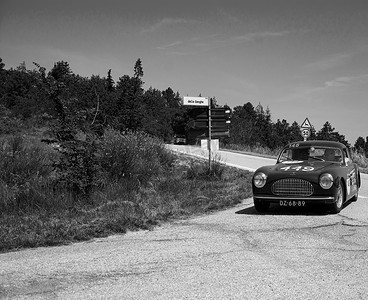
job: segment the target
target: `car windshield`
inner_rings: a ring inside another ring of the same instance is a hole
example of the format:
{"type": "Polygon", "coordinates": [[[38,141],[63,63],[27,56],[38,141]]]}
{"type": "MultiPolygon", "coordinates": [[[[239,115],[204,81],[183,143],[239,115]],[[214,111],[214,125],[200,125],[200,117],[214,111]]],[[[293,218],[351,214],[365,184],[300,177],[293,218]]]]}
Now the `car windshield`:
{"type": "Polygon", "coordinates": [[[305,147],[292,147],[283,149],[279,156],[278,161],[284,163],[296,161],[315,161],[315,160],[319,161],[338,162],[342,162],[342,154],[341,150],[337,148],[325,147],[321,146],[315,147],[311,146],[305,147]]]}

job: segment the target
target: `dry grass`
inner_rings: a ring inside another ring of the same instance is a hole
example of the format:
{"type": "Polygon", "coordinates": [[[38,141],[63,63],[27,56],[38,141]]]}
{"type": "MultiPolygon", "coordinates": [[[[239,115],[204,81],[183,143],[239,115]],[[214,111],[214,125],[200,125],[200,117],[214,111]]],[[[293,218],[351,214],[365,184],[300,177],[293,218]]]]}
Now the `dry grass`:
{"type": "Polygon", "coordinates": [[[368,159],[364,154],[356,152],[353,152],[352,154],[352,158],[354,162],[358,165],[361,172],[364,173],[368,173],[368,159]]]}
{"type": "Polygon", "coordinates": [[[2,208],[0,212],[0,251],[6,251],[29,247],[58,245],[121,233],[131,230],[148,229],[162,222],[195,214],[200,214],[235,205],[251,195],[251,173],[223,166],[215,161],[212,173],[208,172],[208,162],[181,155],[174,156],[151,139],[144,141],[147,137],[130,137],[129,141],[121,136],[115,137],[109,136],[110,145],[102,143],[105,150],[117,150],[115,154],[109,154],[103,163],[116,162],[126,169],[120,177],[118,168],[113,168],[109,174],[109,168],[100,167],[99,186],[93,192],[87,202],[77,200],[65,189],[53,189],[54,174],[49,164],[47,152],[52,156],[54,152],[47,148],[39,150],[43,160],[36,160],[26,173],[17,169],[20,163],[27,165],[26,155],[34,146],[19,147],[21,155],[9,156],[9,146],[2,154],[8,164],[0,180],[0,196],[8,195],[0,203],[2,208]],[[131,159],[129,166],[124,165],[124,160],[116,161],[120,151],[124,151],[126,157],[131,159]],[[148,175],[144,173],[144,160],[153,157],[154,162],[149,165],[148,175]],[[127,153],[125,145],[129,145],[134,153],[141,153],[141,156],[133,157],[132,153],[127,153]],[[21,174],[11,180],[6,177],[12,171],[21,174]],[[145,148],[145,144],[150,146],[150,151],[145,148]],[[132,171],[126,175],[127,170],[132,171]],[[116,140],[122,139],[121,143],[116,140]]]}

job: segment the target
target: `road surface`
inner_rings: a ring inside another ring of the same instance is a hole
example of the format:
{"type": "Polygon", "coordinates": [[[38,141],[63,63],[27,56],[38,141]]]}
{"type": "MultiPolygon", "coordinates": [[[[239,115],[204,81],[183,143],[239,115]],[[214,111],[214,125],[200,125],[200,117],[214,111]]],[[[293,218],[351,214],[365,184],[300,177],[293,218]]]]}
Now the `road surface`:
{"type": "MultiPolygon", "coordinates": [[[[267,158],[263,157],[256,157],[252,155],[249,155],[238,152],[222,151],[221,150],[213,152],[212,157],[219,161],[228,165],[237,167],[243,169],[247,170],[254,171],[258,168],[265,165],[275,164],[276,159],[267,158]]],[[[201,147],[186,145],[171,145],[167,145],[168,148],[178,152],[189,154],[197,157],[201,157],[208,158],[208,151],[201,149],[201,147]]]]}
{"type": "MultiPolygon", "coordinates": [[[[328,215],[315,209],[282,209],[275,207],[265,214],[258,214],[253,207],[252,199],[244,199],[243,203],[233,208],[211,214],[164,224],[152,231],[133,232],[66,246],[32,249],[0,254],[0,298],[5,299],[304,299],[368,299],[368,237],[367,176],[363,176],[363,186],[358,201],[347,205],[339,215],[328,215]]],[[[234,163],[227,157],[228,163],[240,164],[243,158],[237,156],[234,163]]],[[[250,169],[258,163],[253,161],[250,169]]]]}

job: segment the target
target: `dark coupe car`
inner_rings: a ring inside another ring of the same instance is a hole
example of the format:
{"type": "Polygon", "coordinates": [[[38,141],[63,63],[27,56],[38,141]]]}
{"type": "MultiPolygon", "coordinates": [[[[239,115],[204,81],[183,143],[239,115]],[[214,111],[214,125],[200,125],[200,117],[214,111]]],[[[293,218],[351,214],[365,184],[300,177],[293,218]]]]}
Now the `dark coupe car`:
{"type": "Polygon", "coordinates": [[[278,157],[275,165],[262,167],[256,170],[253,177],[252,184],[254,204],[257,211],[264,212],[269,208],[271,203],[273,203],[283,206],[303,207],[313,203],[325,205],[330,212],[337,213],[341,211],[344,203],[349,200],[356,201],[358,197],[358,193],[360,186],[360,173],[357,165],[352,162],[349,150],[345,145],[337,142],[316,140],[314,141],[304,141],[292,143],[283,148],[278,157]]]}
{"type": "Polygon", "coordinates": [[[187,140],[186,135],[180,134],[176,134],[173,139],[173,143],[179,145],[183,145],[187,144],[187,140]]]}

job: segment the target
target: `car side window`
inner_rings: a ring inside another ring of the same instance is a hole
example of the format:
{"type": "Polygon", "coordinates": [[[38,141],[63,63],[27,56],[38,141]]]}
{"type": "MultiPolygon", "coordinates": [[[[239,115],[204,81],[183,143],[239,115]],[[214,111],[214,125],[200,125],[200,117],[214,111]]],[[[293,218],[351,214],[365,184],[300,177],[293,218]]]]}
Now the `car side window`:
{"type": "Polygon", "coordinates": [[[336,149],[335,152],[335,159],[336,161],[341,163],[343,160],[343,158],[342,153],[340,149],[336,149]]]}
{"type": "Polygon", "coordinates": [[[348,164],[352,163],[352,159],[351,159],[349,151],[345,148],[346,149],[343,149],[344,154],[345,158],[345,163],[348,164]]]}
{"type": "Polygon", "coordinates": [[[284,149],[282,153],[280,154],[279,158],[279,162],[288,161],[288,160],[292,160],[292,150],[290,149],[284,149]]]}

